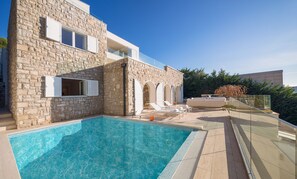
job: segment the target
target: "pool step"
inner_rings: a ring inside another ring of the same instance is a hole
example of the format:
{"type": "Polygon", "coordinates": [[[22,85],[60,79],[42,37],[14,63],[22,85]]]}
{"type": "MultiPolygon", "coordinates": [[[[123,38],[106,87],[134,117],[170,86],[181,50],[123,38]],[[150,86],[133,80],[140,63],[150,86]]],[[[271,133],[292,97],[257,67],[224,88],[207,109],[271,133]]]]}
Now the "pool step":
{"type": "Polygon", "coordinates": [[[0,131],[6,130],[10,130],[15,129],[17,128],[16,123],[16,121],[12,118],[12,114],[9,112],[4,112],[0,114],[0,131]]]}

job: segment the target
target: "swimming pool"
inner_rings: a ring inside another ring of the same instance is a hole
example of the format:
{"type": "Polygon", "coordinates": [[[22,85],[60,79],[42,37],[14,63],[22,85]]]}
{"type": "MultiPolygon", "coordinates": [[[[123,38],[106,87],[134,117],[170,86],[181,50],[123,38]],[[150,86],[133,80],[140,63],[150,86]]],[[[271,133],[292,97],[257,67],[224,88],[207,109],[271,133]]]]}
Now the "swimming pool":
{"type": "Polygon", "coordinates": [[[191,130],[166,126],[113,118],[104,116],[81,121],[69,124],[24,133],[8,135],[19,170],[22,178],[101,178],[157,178],[190,134],[191,130]]]}

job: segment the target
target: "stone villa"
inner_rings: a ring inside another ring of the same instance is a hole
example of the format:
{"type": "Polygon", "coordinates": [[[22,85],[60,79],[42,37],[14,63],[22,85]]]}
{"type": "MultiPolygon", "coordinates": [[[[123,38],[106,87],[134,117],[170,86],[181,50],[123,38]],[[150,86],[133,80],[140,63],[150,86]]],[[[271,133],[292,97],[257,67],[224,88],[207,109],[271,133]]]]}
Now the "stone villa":
{"type": "Polygon", "coordinates": [[[8,107],[16,124],[17,128],[21,128],[95,115],[105,114],[110,115],[139,115],[149,102],[160,104],[165,100],[175,103],[181,103],[183,99],[183,74],[174,68],[162,64],[142,54],[138,47],[119,37],[107,30],[107,25],[90,14],[90,6],[78,0],[54,0],[50,1],[38,0],[12,0],[8,32],[9,36],[8,59],[9,68],[8,77],[9,84],[8,107]]]}

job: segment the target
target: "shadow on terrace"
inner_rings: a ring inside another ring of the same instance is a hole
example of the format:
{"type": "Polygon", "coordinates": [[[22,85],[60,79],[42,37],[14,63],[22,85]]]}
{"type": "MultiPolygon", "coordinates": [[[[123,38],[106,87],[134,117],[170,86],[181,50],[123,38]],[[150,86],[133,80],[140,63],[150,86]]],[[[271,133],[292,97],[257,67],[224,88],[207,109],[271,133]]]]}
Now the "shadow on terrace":
{"type": "Polygon", "coordinates": [[[275,115],[265,113],[258,109],[254,108],[234,99],[230,99],[227,103],[235,107],[226,111],[219,109],[194,109],[193,112],[186,113],[181,119],[176,118],[160,121],[162,122],[195,127],[199,127],[208,131],[205,143],[203,147],[203,151],[198,164],[195,178],[248,178],[249,175],[252,178],[284,178],[292,179],[296,178],[296,145],[296,126],[288,123],[280,119],[275,115]]]}
{"type": "Polygon", "coordinates": [[[216,108],[208,108],[202,109],[194,108],[192,112],[188,112],[181,117],[181,119],[178,117],[166,119],[159,121],[160,122],[191,127],[200,128],[204,130],[208,131],[201,155],[197,166],[194,178],[200,179],[201,178],[231,178],[244,179],[249,177],[245,169],[244,163],[233,131],[228,112],[224,110],[216,108]]]}

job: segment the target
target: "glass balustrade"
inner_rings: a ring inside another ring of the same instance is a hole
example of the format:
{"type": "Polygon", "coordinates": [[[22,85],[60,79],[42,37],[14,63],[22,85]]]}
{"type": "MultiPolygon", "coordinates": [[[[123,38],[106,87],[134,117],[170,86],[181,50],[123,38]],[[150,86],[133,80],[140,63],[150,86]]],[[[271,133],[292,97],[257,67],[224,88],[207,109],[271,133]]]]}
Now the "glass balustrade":
{"type": "MultiPolygon", "coordinates": [[[[158,68],[160,69],[164,69],[165,64],[160,62],[157,60],[146,55],[142,53],[139,53],[139,58],[135,60],[138,60],[153,66],[158,68]]],[[[130,56],[125,52],[119,50],[111,49],[113,48],[108,48],[108,52],[113,54],[124,58],[125,57],[132,57],[130,56]]]]}
{"type": "Polygon", "coordinates": [[[165,67],[166,65],[160,62],[155,59],[148,56],[142,53],[140,53],[139,56],[139,60],[146,63],[161,69],[164,69],[164,65],[165,67]]]}
{"type": "Polygon", "coordinates": [[[119,50],[115,50],[111,48],[108,48],[108,52],[109,52],[116,55],[123,57],[128,57],[128,54],[125,52],[119,50]]]}
{"type": "MultiPolygon", "coordinates": [[[[257,99],[267,100],[271,97],[259,96],[246,96],[236,99],[232,98],[228,100],[228,106],[232,124],[238,143],[240,147],[249,172],[252,178],[257,178],[296,179],[296,156],[297,158],[296,149],[297,144],[296,141],[296,126],[278,118],[278,114],[274,113],[264,108],[260,109],[254,107],[253,99],[259,98],[257,99]]],[[[266,100],[258,103],[261,104],[268,103],[266,100]]]]}

